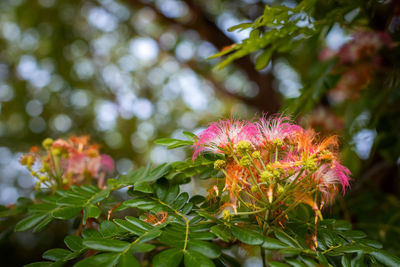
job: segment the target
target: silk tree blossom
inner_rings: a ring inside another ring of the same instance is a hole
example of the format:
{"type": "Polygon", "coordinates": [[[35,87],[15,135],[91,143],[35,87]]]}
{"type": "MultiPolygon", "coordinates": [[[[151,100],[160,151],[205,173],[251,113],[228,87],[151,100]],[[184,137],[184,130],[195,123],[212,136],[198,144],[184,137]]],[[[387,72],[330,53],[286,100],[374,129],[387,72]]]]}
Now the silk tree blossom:
{"type": "Polygon", "coordinates": [[[226,120],[220,120],[220,121],[211,123],[208,128],[201,133],[198,140],[194,145],[194,150],[193,159],[195,159],[201,152],[205,151],[209,151],[215,153],[222,153],[225,151],[234,149],[236,144],[237,144],[241,141],[247,141],[253,144],[257,144],[259,141],[260,133],[258,127],[254,124],[250,122],[237,120],[233,119],[228,119],[226,120]]]}
{"type": "Polygon", "coordinates": [[[294,138],[298,134],[302,133],[305,130],[301,127],[292,123],[288,117],[281,116],[281,117],[276,116],[268,118],[264,115],[257,123],[258,128],[259,126],[261,137],[260,135],[259,139],[262,143],[258,145],[263,145],[267,143],[271,143],[277,140],[282,140],[294,138]]]}
{"type": "MultiPolygon", "coordinates": [[[[302,203],[310,206],[315,212],[316,220],[322,217],[320,209],[326,203],[332,202],[340,190],[344,193],[349,186],[350,171],[340,163],[337,152],[338,146],[337,138],[333,136],[323,139],[319,138],[313,130],[306,130],[290,121],[287,117],[280,116],[269,117],[263,116],[256,123],[231,119],[211,123],[209,127],[201,133],[197,141],[194,145],[194,158],[198,157],[202,152],[207,151],[226,155],[223,159],[215,160],[214,167],[222,172],[226,178],[222,193],[217,190],[209,190],[209,200],[218,197],[226,201],[224,207],[233,207],[234,214],[254,214],[265,232],[271,222],[284,227],[285,222],[288,218],[287,210],[291,209],[302,203]]],[[[224,218],[228,218],[229,209],[223,211],[224,218]]]]}
{"type": "Polygon", "coordinates": [[[111,175],[114,169],[114,163],[111,157],[105,154],[100,154],[99,149],[99,145],[90,143],[90,136],[84,136],[76,137],[74,136],[66,140],[62,139],[53,140],[48,138],[42,143],[46,151],[42,153],[38,148],[32,149],[30,153],[21,157],[21,163],[26,166],[31,172],[33,176],[37,177],[39,181],[37,187],[44,185],[52,189],[59,188],[67,188],[72,185],[90,184],[93,179],[96,179],[99,187],[103,187],[105,183],[105,177],[111,175]],[[33,166],[36,161],[40,167],[35,171],[33,166]]]}

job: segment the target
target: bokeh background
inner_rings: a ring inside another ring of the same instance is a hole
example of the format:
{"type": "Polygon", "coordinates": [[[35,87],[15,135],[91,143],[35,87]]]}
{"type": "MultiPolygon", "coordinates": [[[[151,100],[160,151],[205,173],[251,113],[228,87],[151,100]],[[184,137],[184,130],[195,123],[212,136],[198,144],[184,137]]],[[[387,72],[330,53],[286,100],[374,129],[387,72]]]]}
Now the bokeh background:
{"type": "MultiPolygon", "coordinates": [[[[337,207],[328,207],[326,213],[330,216],[346,217],[391,248],[395,253],[399,252],[400,215],[399,184],[399,122],[399,82],[395,78],[390,85],[375,84],[357,100],[338,104],[327,97],[321,97],[310,105],[304,105],[302,112],[292,109],[292,104],[306,92],[305,88],[315,89],[316,78],[324,69],[317,59],[321,49],[326,47],[336,51],[351,38],[352,32],[340,24],[333,24],[323,36],[309,40],[297,50],[274,57],[268,66],[259,72],[254,69],[255,60],[252,55],[236,61],[223,70],[217,71],[211,69],[220,59],[206,59],[224,47],[248,37],[250,31],[228,32],[228,28],[242,22],[252,21],[262,14],[266,3],[295,6],[297,1],[249,0],[97,0],[1,0],[0,5],[0,205],[14,204],[20,196],[31,196],[35,181],[18,162],[19,155],[48,137],[56,138],[87,134],[115,159],[116,176],[149,162],[156,164],[184,159],[189,154],[185,149],[169,150],[153,144],[155,139],[163,137],[181,138],[181,131],[199,132],[211,121],[232,115],[242,118],[251,118],[263,112],[273,114],[281,110],[290,114],[306,127],[311,125],[324,133],[341,135],[344,159],[353,172],[354,190],[347,199],[339,199],[337,207]],[[382,96],[383,87],[393,88],[388,95],[382,96]],[[378,96],[386,97],[383,102],[378,96]]],[[[54,223],[50,229],[38,234],[24,233],[14,234],[4,225],[0,237],[0,256],[13,267],[40,259],[41,253],[51,247],[62,246],[63,227],[54,223]]],[[[399,36],[399,16],[391,1],[377,1],[367,23],[373,30],[388,31],[393,36],[399,36]]],[[[394,77],[399,74],[397,60],[399,55],[398,51],[391,56],[390,70],[394,77]]],[[[321,16],[337,1],[327,1],[321,7],[321,16]]],[[[369,1],[359,1],[362,8],[369,1]]]]}

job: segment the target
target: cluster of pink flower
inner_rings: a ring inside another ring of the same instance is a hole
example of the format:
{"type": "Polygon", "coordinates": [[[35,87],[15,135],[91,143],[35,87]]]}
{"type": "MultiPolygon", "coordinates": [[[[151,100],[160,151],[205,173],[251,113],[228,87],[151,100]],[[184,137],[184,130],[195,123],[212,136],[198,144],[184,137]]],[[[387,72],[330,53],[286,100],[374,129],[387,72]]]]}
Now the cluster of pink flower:
{"type": "MultiPolygon", "coordinates": [[[[343,193],[349,185],[349,170],[339,163],[338,155],[334,152],[337,148],[337,140],[335,136],[318,141],[315,132],[311,130],[306,130],[290,121],[287,117],[274,117],[268,118],[264,116],[256,122],[243,121],[232,119],[211,123],[208,128],[200,134],[194,146],[194,159],[204,152],[217,153],[223,155],[222,159],[216,160],[214,166],[225,174],[225,186],[223,190],[230,196],[228,204],[238,215],[238,209],[243,205],[255,213],[262,212],[269,208],[269,214],[281,218],[287,208],[296,206],[301,203],[309,204],[320,216],[320,208],[327,202],[332,201],[342,187],[343,193]]],[[[214,187],[216,191],[211,193],[218,194],[218,189],[214,187]]]]}
{"type": "Polygon", "coordinates": [[[359,31],[354,34],[352,39],[341,47],[337,53],[327,48],[322,51],[320,57],[321,60],[327,60],[336,56],[339,60],[339,62],[335,70],[341,73],[341,78],[331,94],[332,98],[339,102],[351,97],[357,97],[360,91],[368,86],[374,74],[378,71],[382,64],[380,53],[386,48],[391,49],[394,45],[388,33],[372,31],[359,31]]]}
{"type": "Polygon", "coordinates": [[[67,188],[71,185],[80,185],[86,183],[90,183],[92,179],[97,179],[100,187],[104,186],[106,175],[112,173],[114,169],[114,164],[112,158],[105,154],[100,154],[98,145],[89,143],[90,136],[81,136],[79,137],[70,137],[68,140],[58,139],[54,141],[48,138],[43,141],[43,146],[47,151],[43,154],[37,147],[33,147],[30,153],[23,156],[20,161],[24,165],[31,171],[32,175],[39,179],[37,187],[43,184],[51,188],[67,188]],[[39,161],[40,166],[35,169],[34,166],[39,161]]]}

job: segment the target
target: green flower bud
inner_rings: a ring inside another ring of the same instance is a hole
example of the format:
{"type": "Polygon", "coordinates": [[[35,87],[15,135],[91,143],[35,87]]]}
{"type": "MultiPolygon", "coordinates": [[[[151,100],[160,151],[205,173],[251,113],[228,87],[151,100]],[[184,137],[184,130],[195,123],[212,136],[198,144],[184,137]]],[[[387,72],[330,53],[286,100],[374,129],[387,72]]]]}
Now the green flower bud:
{"type": "Polygon", "coordinates": [[[229,222],[231,220],[232,216],[232,215],[228,210],[224,210],[222,213],[222,219],[229,222]]]}
{"type": "Polygon", "coordinates": [[[244,141],[244,140],[237,143],[236,148],[237,152],[242,155],[245,155],[246,153],[251,151],[252,147],[250,142],[248,141],[244,141]]]}
{"type": "Polygon", "coordinates": [[[240,165],[244,167],[250,166],[251,162],[251,158],[247,156],[245,156],[241,158],[240,161],[240,165]]]}
{"type": "Polygon", "coordinates": [[[277,139],[273,140],[273,143],[274,145],[279,147],[283,145],[283,141],[279,138],[275,138],[277,139]]]}
{"type": "Polygon", "coordinates": [[[261,180],[264,182],[268,182],[272,179],[273,175],[273,173],[267,170],[263,171],[262,171],[260,175],[261,180]]]}
{"type": "Polygon", "coordinates": [[[310,157],[303,159],[303,164],[305,169],[311,171],[313,171],[317,169],[317,163],[315,158],[308,158],[310,157]]]}
{"type": "Polygon", "coordinates": [[[251,192],[256,193],[258,191],[258,187],[255,185],[254,184],[251,188],[251,192]]]}
{"type": "Polygon", "coordinates": [[[277,188],[277,190],[278,194],[282,194],[284,191],[284,187],[283,186],[279,184],[277,188]]]}
{"type": "Polygon", "coordinates": [[[261,159],[261,155],[260,151],[255,151],[252,153],[252,157],[255,159],[261,159]]]}
{"type": "Polygon", "coordinates": [[[278,169],[274,169],[272,172],[274,178],[279,178],[281,173],[278,169]]]}
{"type": "Polygon", "coordinates": [[[224,160],[216,160],[214,163],[214,168],[218,170],[219,170],[223,169],[226,165],[226,161],[224,160]]]}
{"type": "Polygon", "coordinates": [[[52,150],[52,154],[57,157],[58,156],[60,156],[62,152],[60,148],[55,148],[52,150]]]}
{"type": "Polygon", "coordinates": [[[46,149],[50,149],[50,147],[51,147],[53,143],[53,139],[49,138],[47,138],[42,142],[42,146],[46,149]]]}

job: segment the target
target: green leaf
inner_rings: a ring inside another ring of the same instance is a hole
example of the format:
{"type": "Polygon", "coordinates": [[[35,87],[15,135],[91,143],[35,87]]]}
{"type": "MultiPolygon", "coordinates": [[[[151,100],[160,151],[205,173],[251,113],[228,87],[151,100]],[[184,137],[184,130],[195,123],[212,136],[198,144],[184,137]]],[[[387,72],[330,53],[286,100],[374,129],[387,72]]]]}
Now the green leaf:
{"type": "Polygon", "coordinates": [[[145,231],[141,228],[133,224],[128,221],[119,219],[114,219],[114,221],[117,225],[126,230],[139,236],[145,233],[145,231]]]}
{"type": "Polygon", "coordinates": [[[233,236],[230,230],[226,226],[222,225],[215,225],[210,228],[211,232],[217,236],[219,238],[225,242],[229,242],[232,241],[233,237],[233,236]]]}
{"type": "Polygon", "coordinates": [[[107,239],[92,238],[83,240],[83,245],[91,249],[101,251],[118,252],[122,252],[129,247],[130,243],[123,241],[111,239],[107,239]]]}
{"type": "Polygon", "coordinates": [[[346,245],[339,247],[333,250],[336,252],[353,253],[361,253],[366,252],[373,251],[373,249],[368,247],[358,245],[354,244],[355,245],[346,245]]]}
{"type": "Polygon", "coordinates": [[[145,210],[150,210],[160,205],[159,204],[159,203],[153,200],[145,198],[134,198],[136,199],[131,199],[124,202],[123,205],[129,207],[133,207],[145,210]]]}
{"type": "Polygon", "coordinates": [[[207,58],[207,59],[211,59],[223,56],[238,49],[240,49],[241,46],[237,44],[232,44],[232,45],[224,47],[221,51],[207,58]]]}
{"type": "Polygon", "coordinates": [[[99,232],[92,228],[87,228],[82,231],[82,237],[86,239],[87,238],[102,238],[101,234],[99,232]]]}
{"type": "Polygon", "coordinates": [[[44,229],[53,219],[51,216],[48,216],[40,222],[33,228],[33,232],[38,232],[44,229]]]}
{"type": "Polygon", "coordinates": [[[320,263],[324,266],[329,266],[329,264],[327,259],[319,250],[317,253],[317,257],[320,263]]]}
{"type": "Polygon", "coordinates": [[[140,242],[144,242],[143,243],[154,239],[155,238],[156,238],[162,234],[162,231],[158,229],[154,229],[150,231],[145,233],[145,234],[141,236],[140,242]]]}
{"type": "Polygon", "coordinates": [[[243,243],[251,245],[261,245],[264,241],[263,236],[259,233],[252,230],[250,230],[240,227],[234,226],[230,229],[232,230],[232,234],[240,241],[243,243]]]}
{"type": "Polygon", "coordinates": [[[193,203],[191,202],[189,202],[185,204],[181,210],[182,215],[183,214],[187,214],[191,211],[193,207],[193,203]]]}
{"type": "Polygon", "coordinates": [[[302,250],[298,248],[284,248],[286,249],[282,249],[278,251],[279,253],[279,254],[287,256],[291,256],[298,255],[302,252],[302,250]]]}
{"type": "Polygon", "coordinates": [[[155,181],[159,179],[168,173],[171,168],[171,167],[168,163],[164,163],[153,169],[148,176],[143,179],[142,181],[145,181],[150,182],[155,181]]]}
{"type": "Polygon", "coordinates": [[[270,267],[290,267],[290,266],[284,263],[275,261],[270,261],[268,262],[270,267]]]}
{"type": "Polygon", "coordinates": [[[137,191],[145,193],[153,193],[153,189],[152,188],[148,183],[149,182],[137,182],[139,183],[135,183],[134,190],[137,191]]]}
{"type": "Polygon", "coordinates": [[[198,240],[190,240],[188,244],[188,250],[190,250],[198,252],[209,258],[218,258],[221,254],[221,249],[216,245],[212,243],[198,240]]]}
{"type": "Polygon", "coordinates": [[[142,229],[143,230],[148,231],[154,228],[152,225],[137,218],[130,216],[128,216],[124,218],[132,224],[142,229]]]}
{"type": "Polygon", "coordinates": [[[318,266],[318,263],[314,261],[314,260],[308,257],[301,257],[302,260],[307,266],[312,267],[318,266]]]}
{"type": "Polygon", "coordinates": [[[374,240],[364,239],[362,240],[358,240],[359,243],[372,247],[379,249],[381,249],[383,247],[382,244],[374,240]]]}
{"type": "Polygon", "coordinates": [[[81,208],[79,207],[61,207],[52,211],[51,216],[57,219],[67,220],[73,218],[77,216],[81,210],[81,208]]]}
{"type": "Polygon", "coordinates": [[[110,189],[107,189],[100,191],[92,196],[87,202],[87,203],[96,204],[96,203],[101,201],[105,199],[109,196],[110,192],[110,189]]]}
{"type": "Polygon", "coordinates": [[[352,226],[350,222],[342,220],[336,220],[333,225],[333,228],[336,230],[350,230],[352,226]]]}
{"type": "Polygon", "coordinates": [[[87,200],[82,198],[76,198],[68,196],[69,197],[64,197],[60,199],[57,201],[57,205],[61,205],[71,207],[80,207],[84,206],[87,200]]]}
{"type": "Polygon", "coordinates": [[[351,267],[351,264],[350,255],[344,255],[343,257],[342,255],[341,263],[343,267],[351,267]]]}
{"type": "Polygon", "coordinates": [[[131,245],[131,251],[137,253],[142,253],[152,251],[155,247],[154,245],[143,243],[136,243],[131,245]]]}
{"type": "Polygon", "coordinates": [[[117,266],[120,267],[141,267],[141,265],[139,261],[137,259],[133,254],[128,252],[128,253],[123,254],[120,258],[117,266]]]}
{"type": "Polygon", "coordinates": [[[187,192],[182,192],[174,202],[172,205],[172,208],[176,210],[180,210],[187,202],[189,198],[189,196],[187,192]]]}
{"type": "Polygon", "coordinates": [[[61,260],[67,257],[71,252],[67,250],[59,248],[54,248],[56,249],[51,249],[45,252],[44,253],[42,257],[43,257],[43,259],[51,260],[52,261],[56,261],[61,260]]]}
{"type": "Polygon", "coordinates": [[[175,200],[179,193],[179,185],[173,185],[171,186],[170,186],[164,198],[162,199],[165,203],[170,204],[175,200]]]}
{"type": "Polygon", "coordinates": [[[152,262],[154,267],[177,267],[181,263],[183,255],[183,253],[182,249],[175,248],[171,248],[163,251],[155,256],[153,258],[152,262]]]}
{"type": "Polygon", "coordinates": [[[83,224],[86,224],[86,220],[89,218],[96,218],[96,219],[100,216],[101,212],[101,211],[98,206],[91,204],[89,205],[84,207],[83,212],[83,224]]]}
{"type": "Polygon", "coordinates": [[[120,232],[120,231],[117,225],[111,221],[106,220],[102,222],[101,222],[99,226],[99,230],[103,237],[107,238],[112,237],[120,232]]]}
{"type": "Polygon", "coordinates": [[[187,131],[183,131],[182,134],[186,136],[188,139],[193,140],[196,136],[196,135],[192,133],[187,131]]]}
{"type": "Polygon", "coordinates": [[[291,266],[298,267],[307,267],[307,265],[296,259],[285,258],[285,262],[290,264],[291,266]]]}
{"type": "Polygon", "coordinates": [[[229,28],[228,29],[229,33],[230,32],[238,30],[243,30],[249,28],[253,26],[253,23],[242,23],[237,25],[236,25],[229,28]]]}
{"type": "Polygon", "coordinates": [[[102,253],[104,254],[99,254],[82,260],[73,266],[76,267],[83,267],[94,266],[109,267],[113,267],[118,261],[121,255],[120,253],[102,253]]]}
{"type": "Polygon", "coordinates": [[[267,237],[264,237],[264,243],[262,245],[263,248],[268,249],[283,249],[288,248],[288,245],[276,239],[267,237]]]}
{"type": "Polygon", "coordinates": [[[261,70],[267,66],[269,62],[273,51],[272,48],[268,48],[270,49],[265,50],[262,54],[258,56],[256,61],[255,68],[257,70],[261,70]]]}
{"type": "Polygon", "coordinates": [[[278,239],[284,243],[294,248],[298,248],[300,247],[297,241],[286,233],[280,230],[276,230],[274,233],[277,239],[278,239]]]}
{"type": "Polygon", "coordinates": [[[349,231],[345,231],[341,234],[344,236],[348,238],[355,239],[362,239],[368,236],[363,232],[361,231],[351,230],[349,231]]]}
{"type": "Polygon", "coordinates": [[[400,266],[400,258],[397,257],[385,251],[379,250],[374,250],[374,251],[367,253],[372,256],[380,262],[388,266],[400,266]]]}
{"type": "Polygon", "coordinates": [[[195,251],[191,251],[189,250],[185,252],[184,257],[184,263],[186,267],[194,267],[192,266],[201,267],[211,267],[215,266],[213,262],[209,259],[201,254],[195,251]]]}
{"type": "Polygon", "coordinates": [[[78,251],[84,248],[81,237],[77,236],[70,235],[70,236],[65,237],[64,241],[66,245],[70,250],[74,251],[78,251]]]}
{"type": "Polygon", "coordinates": [[[15,231],[19,232],[20,231],[24,231],[28,230],[33,227],[48,216],[47,214],[43,215],[44,214],[35,214],[31,215],[18,222],[15,227],[15,231]]]}

